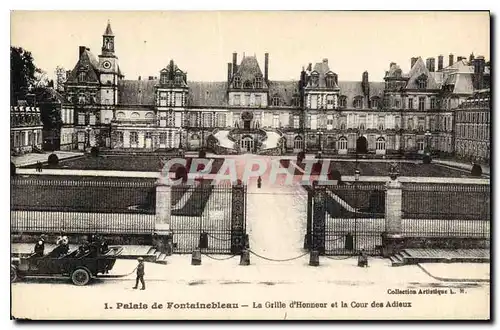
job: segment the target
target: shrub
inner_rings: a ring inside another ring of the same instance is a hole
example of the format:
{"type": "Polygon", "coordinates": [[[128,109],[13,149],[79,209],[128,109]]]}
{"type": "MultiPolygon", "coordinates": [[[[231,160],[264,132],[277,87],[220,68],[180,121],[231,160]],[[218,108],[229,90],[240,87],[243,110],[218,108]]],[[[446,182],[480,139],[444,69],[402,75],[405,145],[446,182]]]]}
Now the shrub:
{"type": "Polygon", "coordinates": [[[341,174],[339,170],[334,170],[330,172],[328,176],[329,180],[337,180],[337,184],[341,185],[340,184],[342,183],[341,178],[341,174]]]}
{"type": "Polygon", "coordinates": [[[432,159],[431,160],[431,156],[427,154],[423,156],[423,163],[426,164],[430,164],[432,159]]]}
{"type": "Polygon", "coordinates": [[[199,150],[198,157],[199,158],[206,158],[206,152],[203,148],[202,150],[199,150]]]}
{"type": "Polygon", "coordinates": [[[94,147],[91,148],[90,153],[92,157],[97,157],[99,154],[99,147],[94,146],[94,147]]]}
{"type": "Polygon", "coordinates": [[[14,163],[12,161],[10,164],[10,172],[11,177],[16,175],[16,167],[14,163]]]}
{"type": "Polygon", "coordinates": [[[480,177],[482,174],[482,167],[478,164],[474,164],[471,170],[471,176],[480,177]]]}
{"type": "Polygon", "coordinates": [[[57,155],[53,153],[54,154],[50,154],[48,158],[48,164],[51,166],[57,166],[59,162],[59,159],[57,155]]]}

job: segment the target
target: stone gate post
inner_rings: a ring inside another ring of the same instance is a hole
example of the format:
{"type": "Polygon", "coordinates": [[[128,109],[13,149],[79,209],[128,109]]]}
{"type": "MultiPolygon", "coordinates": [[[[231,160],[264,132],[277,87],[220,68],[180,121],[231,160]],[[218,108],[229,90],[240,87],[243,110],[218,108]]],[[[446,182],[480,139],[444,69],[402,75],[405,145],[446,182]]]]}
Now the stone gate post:
{"type": "Polygon", "coordinates": [[[172,190],[171,185],[167,178],[163,175],[169,175],[162,172],[159,178],[156,183],[156,212],[155,227],[155,231],[160,232],[170,231],[171,217],[171,200],[172,190]]]}
{"type": "Polygon", "coordinates": [[[313,184],[313,203],[312,226],[312,249],[316,251],[321,255],[325,254],[325,231],[326,203],[326,190],[325,186],[313,184]]]}
{"type": "Polygon", "coordinates": [[[391,180],[386,183],[385,216],[385,232],[382,238],[382,243],[383,249],[382,254],[387,257],[397,252],[402,246],[402,186],[401,182],[396,177],[392,177],[391,180]]]}

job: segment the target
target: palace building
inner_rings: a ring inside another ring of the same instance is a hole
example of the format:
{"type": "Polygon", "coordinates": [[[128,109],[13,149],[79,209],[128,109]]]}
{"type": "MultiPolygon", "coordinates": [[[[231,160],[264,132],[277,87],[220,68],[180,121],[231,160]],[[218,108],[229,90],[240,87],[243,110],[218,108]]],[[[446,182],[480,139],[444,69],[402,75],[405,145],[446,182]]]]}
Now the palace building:
{"type": "Polygon", "coordinates": [[[69,73],[64,92],[67,101],[62,108],[61,144],[82,150],[94,146],[116,149],[150,151],[180,148],[187,150],[207,149],[219,153],[245,153],[276,154],[320,151],[326,154],[351,154],[361,144],[368,153],[381,154],[433,151],[452,154],[455,150],[455,110],[478,90],[489,88],[489,68],[483,57],[458,57],[455,63],[453,55],[449,55],[448,65],[444,66],[443,56],[439,56],[436,70],[434,59],[411,58],[409,71],[405,73],[397,63],[390,63],[385,75],[379,82],[370,80],[369,72],[360,73],[360,81],[344,81],[335,72],[335,65],[325,58],[315,64],[310,63],[297,72],[297,81],[274,81],[269,76],[270,56],[266,52],[263,67],[254,56],[244,56],[240,60],[235,52],[227,66],[227,80],[218,82],[189,82],[187,73],[172,60],[163,68],[159,68],[158,76],[127,80],[122,73],[114,47],[114,35],[109,21],[102,40],[101,54],[96,57],[86,46],[80,46],[76,65],[69,73]]]}

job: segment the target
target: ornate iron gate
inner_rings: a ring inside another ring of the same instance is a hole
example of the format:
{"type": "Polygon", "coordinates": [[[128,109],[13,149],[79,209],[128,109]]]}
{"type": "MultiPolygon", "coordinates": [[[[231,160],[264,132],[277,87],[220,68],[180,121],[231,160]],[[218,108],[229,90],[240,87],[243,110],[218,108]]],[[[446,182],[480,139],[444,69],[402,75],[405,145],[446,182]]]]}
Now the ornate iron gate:
{"type": "Polygon", "coordinates": [[[238,254],[245,245],[246,231],[246,187],[242,185],[212,185],[210,181],[203,181],[194,185],[178,185],[172,187],[171,231],[173,235],[174,253],[190,253],[199,247],[203,253],[232,254],[238,254]]]}
{"type": "Polygon", "coordinates": [[[347,255],[356,254],[363,250],[370,255],[379,254],[379,247],[381,243],[382,234],[385,230],[385,196],[384,185],[361,182],[355,182],[340,185],[328,186],[316,186],[309,189],[308,208],[308,221],[305,246],[327,255],[347,255]]]}

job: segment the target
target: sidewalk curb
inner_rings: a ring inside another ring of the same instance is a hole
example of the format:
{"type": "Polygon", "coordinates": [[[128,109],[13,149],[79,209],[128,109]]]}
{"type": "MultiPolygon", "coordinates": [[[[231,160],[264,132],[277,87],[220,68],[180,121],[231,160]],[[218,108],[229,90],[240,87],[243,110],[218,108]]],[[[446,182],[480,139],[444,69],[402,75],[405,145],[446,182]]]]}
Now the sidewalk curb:
{"type": "Polygon", "coordinates": [[[417,264],[416,264],[421,270],[429,276],[437,280],[445,282],[465,282],[484,283],[490,283],[490,279],[474,279],[454,278],[445,278],[432,275],[429,271],[428,271],[419,263],[417,264]]]}

